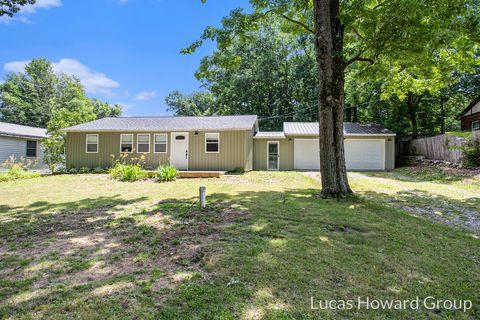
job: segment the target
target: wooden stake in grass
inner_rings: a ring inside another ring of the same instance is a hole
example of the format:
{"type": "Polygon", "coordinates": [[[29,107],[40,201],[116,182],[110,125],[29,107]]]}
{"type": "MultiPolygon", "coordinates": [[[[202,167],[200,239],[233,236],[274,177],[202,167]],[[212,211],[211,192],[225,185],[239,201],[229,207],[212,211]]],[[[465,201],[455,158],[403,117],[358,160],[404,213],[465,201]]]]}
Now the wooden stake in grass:
{"type": "Polygon", "coordinates": [[[200,204],[201,208],[206,208],[206,188],[205,186],[201,186],[199,189],[200,195],[200,204]]]}

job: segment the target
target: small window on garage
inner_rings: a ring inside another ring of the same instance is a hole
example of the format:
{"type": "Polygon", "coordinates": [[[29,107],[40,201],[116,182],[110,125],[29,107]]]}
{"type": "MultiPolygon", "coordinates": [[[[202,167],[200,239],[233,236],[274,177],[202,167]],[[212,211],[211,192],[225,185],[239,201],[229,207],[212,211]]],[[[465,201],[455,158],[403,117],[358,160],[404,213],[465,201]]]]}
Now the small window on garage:
{"type": "Polygon", "coordinates": [[[154,152],[157,153],[167,153],[167,134],[155,134],[155,146],[154,152]]]}
{"type": "Polygon", "coordinates": [[[138,134],[137,137],[137,152],[140,153],[149,153],[150,151],[150,134],[138,134]]]}
{"type": "Polygon", "coordinates": [[[37,155],[37,141],[27,141],[26,144],[26,156],[29,157],[36,157],[37,155]]]}
{"type": "Polygon", "coordinates": [[[120,139],[120,152],[125,153],[132,153],[133,151],[133,134],[121,134],[120,139]]]}
{"type": "Polygon", "coordinates": [[[219,133],[206,133],[205,136],[205,152],[208,153],[219,153],[219,143],[220,145],[219,133]]]}
{"type": "Polygon", "coordinates": [[[86,152],[89,153],[97,153],[98,151],[98,134],[87,134],[86,137],[86,152]]]}
{"type": "Polygon", "coordinates": [[[471,124],[472,131],[479,131],[480,129],[480,121],[473,121],[471,124]]]}

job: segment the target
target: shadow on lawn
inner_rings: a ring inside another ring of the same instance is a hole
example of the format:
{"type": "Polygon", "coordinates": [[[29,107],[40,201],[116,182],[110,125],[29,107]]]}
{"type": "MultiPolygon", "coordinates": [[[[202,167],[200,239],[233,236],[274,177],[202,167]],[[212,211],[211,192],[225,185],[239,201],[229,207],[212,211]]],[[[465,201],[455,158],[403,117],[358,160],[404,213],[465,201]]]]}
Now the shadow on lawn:
{"type": "MultiPolygon", "coordinates": [[[[413,316],[411,311],[311,311],[309,298],[322,299],[354,299],[358,296],[388,299],[407,299],[414,294],[424,298],[430,295],[478,298],[478,285],[464,291],[465,286],[470,286],[478,280],[478,265],[480,258],[476,252],[479,243],[462,233],[424,220],[420,220],[377,204],[357,199],[341,201],[315,199],[316,189],[303,189],[284,192],[242,192],[234,196],[220,193],[209,195],[209,202],[226,202],[247,210],[250,214],[225,227],[224,236],[216,243],[210,246],[204,262],[207,268],[216,274],[209,282],[192,280],[179,287],[160,311],[160,317],[165,319],[180,318],[207,318],[220,317],[266,319],[331,318],[345,318],[355,316],[369,319],[373,317],[402,318],[413,316]],[[458,260],[465,260],[466,255],[469,259],[462,268],[458,269],[458,260]]],[[[457,315],[461,312],[422,310],[424,316],[438,316],[457,315]]],[[[478,308],[471,313],[480,312],[478,308]]]]}
{"type": "MultiPolygon", "coordinates": [[[[128,204],[143,202],[144,198],[125,201],[118,196],[89,199],[74,203],[52,204],[44,202],[33,203],[27,208],[1,208],[1,216],[12,219],[1,223],[0,253],[7,257],[1,263],[0,316],[40,314],[44,316],[73,315],[80,317],[144,317],[170,319],[247,318],[268,318],[343,317],[355,315],[356,312],[309,311],[311,295],[317,299],[346,299],[374,294],[392,298],[407,297],[409,293],[443,296],[447,293],[464,297],[474,296],[478,290],[478,256],[473,255],[479,244],[461,234],[427,222],[418,222],[415,218],[377,204],[356,199],[341,201],[315,199],[316,189],[300,189],[283,192],[239,192],[233,195],[220,193],[208,195],[208,210],[200,210],[195,199],[165,199],[148,210],[128,212],[128,204]],[[457,261],[468,257],[460,271],[457,261]],[[452,237],[445,243],[445,231],[452,237]],[[440,268],[443,275],[435,273],[440,268]]],[[[404,318],[408,314],[385,312],[386,316],[404,318]]],[[[370,319],[373,313],[358,312],[362,316],[370,319]]]]}
{"type": "Polygon", "coordinates": [[[415,190],[402,191],[392,194],[381,193],[372,191],[362,192],[362,195],[370,199],[387,203],[395,207],[419,216],[423,216],[448,225],[452,225],[472,231],[476,234],[480,236],[480,212],[478,208],[480,208],[480,197],[474,197],[463,199],[456,199],[436,194],[432,194],[423,190],[413,189],[415,190]]]}
{"type": "Polygon", "coordinates": [[[363,174],[370,177],[386,178],[406,182],[430,182],[442,184],[449,184],[462,181],[468,179],[473,178],[479,174],[479,172],[465,169],[445,168],[441,167],[415,166],[413,167],[401,167],[389,172],[360,172],[363,174]]]}

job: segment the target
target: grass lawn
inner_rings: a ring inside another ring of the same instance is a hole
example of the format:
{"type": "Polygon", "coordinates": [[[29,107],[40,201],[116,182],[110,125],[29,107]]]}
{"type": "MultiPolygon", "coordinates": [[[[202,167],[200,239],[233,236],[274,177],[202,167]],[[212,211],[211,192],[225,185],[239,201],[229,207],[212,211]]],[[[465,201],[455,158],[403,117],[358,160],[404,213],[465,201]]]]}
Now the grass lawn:
{"type": "Polygon", "coordinates": [[[350,174],[352,186],[360,197],[339,201],[316,199],[320,184],[314,179],[299,173],[275,172],[257,172],[206,180],[182,180],[162,184],[151,182],[124,183],[111,180],[106,175],[67,175],[0,183],[0,318],[82,318],[241,319],[271,319],[416,318],[433,319],[448,318],[471,319],[480,318],[480,240],[474,233],[419,217],[398,208],[396,203],[416,201],[419,207],[437,206],[441,201],[465,211],[478,211],[478,185],[470,181],[436,179],[426,182],[416,173],[397,171],[393,173],[350,174]],[[470,299],[475,304],[468,312],[444,310],[357,310],[311,310],[311,296],[316,302],[330,299],[356,300],[358,296],[373,299],[411,299],[432,296],[439,299],[470,299]],[[200,185],[207,186],[209,208],[203,211],[198,209],[197,194],[200,185]]]}

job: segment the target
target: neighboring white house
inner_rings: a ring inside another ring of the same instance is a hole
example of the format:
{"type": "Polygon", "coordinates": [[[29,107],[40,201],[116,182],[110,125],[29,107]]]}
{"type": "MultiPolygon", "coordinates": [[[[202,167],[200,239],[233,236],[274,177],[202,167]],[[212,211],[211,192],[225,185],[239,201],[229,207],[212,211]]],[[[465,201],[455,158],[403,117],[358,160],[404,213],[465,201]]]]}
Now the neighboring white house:
{"type": "Polygon", "coordinates": [[[41,140],[47,137],[47,131],[46,129],[0,122],[0,164],[2,164],[14,155],[17,161],[25,160],[31,163],[32,167],[29,169],[40,170],[48,168],[43,161],[43,154],[44,150],[42,145],[41,140]]]}

